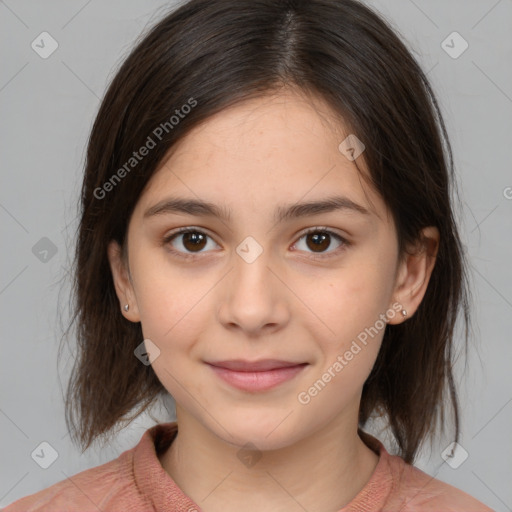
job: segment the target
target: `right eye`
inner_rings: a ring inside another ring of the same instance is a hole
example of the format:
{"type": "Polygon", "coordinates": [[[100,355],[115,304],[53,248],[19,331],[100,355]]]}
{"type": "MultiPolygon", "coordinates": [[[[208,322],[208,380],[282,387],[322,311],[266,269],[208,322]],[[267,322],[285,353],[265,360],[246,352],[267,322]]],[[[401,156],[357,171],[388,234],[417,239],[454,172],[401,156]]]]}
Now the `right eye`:
{"type": "Polygon", "coordinates": [[[168,245],[170,251],[177,256],[188,259],[197,257],[196,254],[200,254],[203,248],[208,245],[207,240],[210,236],[204,232],[195,228],[188,227],[186,228],[182,228],[167,235],[163,241],[164,245],[168,245]],[[173,243],[175,239],[179,241],[175,246],[173,243]],[[181,248],[176,248],[176,245],[181,246],[181,248]]]}

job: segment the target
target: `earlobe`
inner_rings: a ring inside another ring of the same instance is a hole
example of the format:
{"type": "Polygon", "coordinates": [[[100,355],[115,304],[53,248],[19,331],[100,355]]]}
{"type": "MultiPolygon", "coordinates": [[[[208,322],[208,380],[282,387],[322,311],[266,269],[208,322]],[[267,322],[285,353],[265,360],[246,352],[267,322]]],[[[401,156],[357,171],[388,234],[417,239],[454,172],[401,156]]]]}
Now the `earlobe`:
{"type": "Polygon", "coordinates": [[[401,307],[401,311],[405,310],[406,314],[402,314],[390,319],[388,323],[393,324],[398,324],[410,317],[415,313],[422,301],[427,289],[436,261],[439,244],[439,230],[435,227],[431,226],[423,229],[420,234],[419,240],[412,248],[408,248],[404,258],[397,273],[397,279],[395,285],[394,296],[401,307]]]}
{"type": "Polygon", "coordinates": [[[133,322],[139,322],[140,318],[132,283],[125,262],[123,261],[121,248],[117,242],[113,240],[108,245],[107,252],[116,293],[119,300],[121,313],[124,317],[133,322]]]}

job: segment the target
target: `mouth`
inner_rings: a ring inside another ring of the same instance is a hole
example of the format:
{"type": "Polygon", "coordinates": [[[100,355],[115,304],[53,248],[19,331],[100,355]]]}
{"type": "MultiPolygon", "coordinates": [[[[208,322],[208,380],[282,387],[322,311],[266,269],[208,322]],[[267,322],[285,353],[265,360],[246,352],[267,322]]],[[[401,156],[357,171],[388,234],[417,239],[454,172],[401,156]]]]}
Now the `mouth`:
{"type": "Polygon", "coordinates": [[[241,360],[236,360],[212,362],[206,362],[217,376],[225,382],[238,389],[249,392],[259,392],[271,389],[290,380],[303,371],[303,369],[310,364],[268,359],[253,362],[241,360]]]}

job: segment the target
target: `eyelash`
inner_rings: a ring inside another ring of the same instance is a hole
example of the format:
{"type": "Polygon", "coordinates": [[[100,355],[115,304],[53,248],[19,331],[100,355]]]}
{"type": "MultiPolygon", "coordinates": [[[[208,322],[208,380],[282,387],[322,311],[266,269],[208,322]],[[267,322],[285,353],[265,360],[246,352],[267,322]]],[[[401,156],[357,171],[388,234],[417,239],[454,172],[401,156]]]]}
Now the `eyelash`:
{"type": "MultiPolygon", "coordinates": [[[[319,255],[311,253],[315,255],[309,257],[310,259],[317,260],[323,260],[331,257],[341,251],[352,245],[347,240],[336,233],[324,227],[314,227],[309,229],[302,233],[298,240],[300,240],[309,234],[314,233],[318,233],[327,234],[341,242],[341,246],[329,253],[319,255]]],[[[167,235],[163,240],[163,245],[169,245],[169,251],[179,257],[188,260],[198,259],[201,253],[197,253],[193,254],[189,253],[184,253],[175,249],[170,246],[170,242],[179,235],[189,233],[199,233],[212,239],[212,237],[200,229],[190,227],[182,228],[167,235]]]]}

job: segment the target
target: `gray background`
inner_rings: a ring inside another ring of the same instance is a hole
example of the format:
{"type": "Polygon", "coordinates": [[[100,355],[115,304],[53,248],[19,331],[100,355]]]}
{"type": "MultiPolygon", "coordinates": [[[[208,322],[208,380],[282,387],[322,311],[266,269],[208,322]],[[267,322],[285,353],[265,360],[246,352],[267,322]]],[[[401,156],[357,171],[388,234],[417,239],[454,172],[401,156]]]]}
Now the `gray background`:
{"type": "MultiPolygon", "coordinates": [[[[76,207],[87,138],[101,98],[113,73],[143,29],[158,20],[172,4],[161,0],[69,1],[0,1],[1,67],[0,73],[1,169],[0,219],[3,239],[0,289],[2,336],[0,424],[1,438],[0,507],[42,489],[69,476],[112,459],[138,442],[143,432],[155,422],[146,414],[122,431],[115,442],[106,450],[91,449],[83,455],[71,444],[66,428],[61,392],[68,379],[72,361],[56,364],[62,323],[68,322],[67,283],[60,297],[61,281],[69,267],[76,219],[76,207]],[[56,52],[43,60],[30,45],[45,30],[59,43],[56,52]],[[48,469],[42,469],[30,455],[45,440],[58,452],[58,457],[48,469]]],[[[463,239],[470,255],[475,307],[473,317],[475,325],[467,373],[461,363],[457,368],[463,414],[462,445],[469,457],[454,469],[440,455],[451,440],[441,437],[431,453],[426,449],[416,465],[424,471],[469,493],[499,511],[512,510],[512,385],[511,379],[512,277],[511,265],[512,197],[511,147],[512,143],[512,0],[368,1],[393,23],[428,74],[439,99],[451,137],[462,200],[459,216],[463,239]],[[461,52],[463,41],[451,35],[456,30],[470,46],[457,58],[448,55],[461,52]]],[[[171,402],[153,412],[157,421],[170,421],[171,402]]]]}

